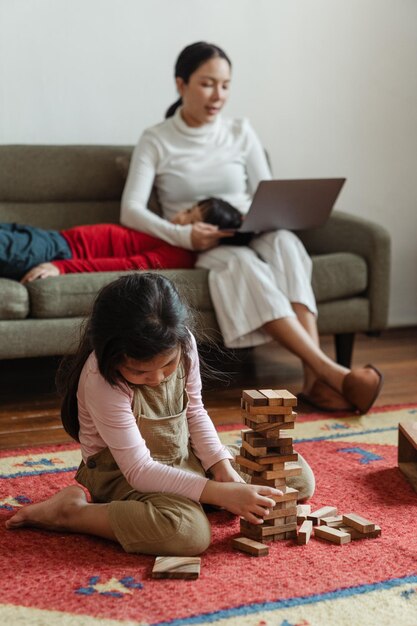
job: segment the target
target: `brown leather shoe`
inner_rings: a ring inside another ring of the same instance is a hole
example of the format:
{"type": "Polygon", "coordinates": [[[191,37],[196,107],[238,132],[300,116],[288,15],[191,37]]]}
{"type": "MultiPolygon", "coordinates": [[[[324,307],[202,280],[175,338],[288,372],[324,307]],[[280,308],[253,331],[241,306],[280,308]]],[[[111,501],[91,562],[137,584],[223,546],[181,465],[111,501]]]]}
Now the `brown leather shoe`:
{"type": "Polygon", "coordinates": [[[354,368],[345,377],[343,381],[343,395],[348,402],[352,403],[361,414],[366,414],[373,404],[378,396],[382,386],[383,380],[383,376],[381,371],[369,364],[362,368],[354,368]]]}
{"type": "Polygon", "coordinates": [[[325,382],[320,380],[316,380],[309,394],[299,393],[297,396],[300,401],[304,402],[321,411],[326,412],[339,412],[337,411],[350,412],[355,411],[356,407],[349,403],[344,396],[335,390],[325,382]]]}

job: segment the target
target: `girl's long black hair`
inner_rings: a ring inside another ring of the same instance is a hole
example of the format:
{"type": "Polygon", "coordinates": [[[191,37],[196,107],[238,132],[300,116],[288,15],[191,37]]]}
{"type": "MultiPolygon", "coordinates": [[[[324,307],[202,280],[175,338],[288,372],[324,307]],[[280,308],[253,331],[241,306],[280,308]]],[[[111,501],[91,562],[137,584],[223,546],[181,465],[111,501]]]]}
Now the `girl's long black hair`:
{"type": "Polygon", "coordinates": [[[160,274],[148,272],[144,273],[137,272],[123,276],[101,289],[96,298],[77,351],[74,355],[65,357],[61,363],[57,373],[56,382],[57,388],[62,398],[61,407],[61,417],[66,433],[79,442],[79,429],[77,391],[80,375],[88,356],[94,351],[96,356],[100,373],[108,383],[115,386],[123,384],[124,380],[118,370],[126,356],[139,361],[146,361],[179,347],[185,374],[189,373],[191,341],[190,327],[192,322],[189,310],[171,281],[160,274]]]}
{"type": "MultiPolygon", "coordinates": [[[[200,41],[185,47],[179,55],[175,65],[175,78],[179,77],[183,79],[186,84],[188,83],[191,75],[203,64],[213,58],[221,58],[227,61],[230,67],[232,66],[230,59],[222,49],[215,45],[204,41],[200,41]]],[[[173,116],[178,107],[182,104],[182,97],[172,104],[167,110],[165,114],[165,119],[173,116]]]]}

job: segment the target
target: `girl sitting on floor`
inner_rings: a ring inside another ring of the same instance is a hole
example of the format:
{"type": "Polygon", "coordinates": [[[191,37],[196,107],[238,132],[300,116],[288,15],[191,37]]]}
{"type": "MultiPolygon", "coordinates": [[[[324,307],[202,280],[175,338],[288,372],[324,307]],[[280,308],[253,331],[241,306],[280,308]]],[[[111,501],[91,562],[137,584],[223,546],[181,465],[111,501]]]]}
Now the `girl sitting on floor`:
{"type": "MultiPolygon", "coordinates": [[[[219,506],[255,524],[260,524],[276,502],[270,496],[281,495],[280,491],[271,487],[246,484],[231,464],[232,454],[221,442],[202,402],[198,354],[194,337],[190,331],[189,312],[172,283],[162,275],[147,273],[133,273],[122,277],[103,288],[97,298],[77,354],[69,359],[58,375],[58,386],[63,394],[62,419],[67,432],[81,444],[82,460],[75,479],[90,492],[91,502],[87,501],[84,490],[78,486],[67,487],[46,501],[24,507],[5,523],[8,529],[32,526],[50,530],[90,534],[118,542],[128,552],[165,555],[195,555],[205,550],[210,544],[210,525],[202,506],[206,504],[219,506]]],[[[300,500],[310,497],[314,490],[314,477],[310,468],[300,455],[303,474],[289,481],[290,486],[298,488],[300,500]]]]}

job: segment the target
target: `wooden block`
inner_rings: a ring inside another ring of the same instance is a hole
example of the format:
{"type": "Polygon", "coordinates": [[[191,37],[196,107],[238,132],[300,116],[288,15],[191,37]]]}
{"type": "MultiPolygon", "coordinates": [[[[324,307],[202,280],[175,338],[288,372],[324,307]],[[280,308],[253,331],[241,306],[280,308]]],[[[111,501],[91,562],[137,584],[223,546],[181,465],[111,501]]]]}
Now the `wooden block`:
{"type": "Polygon", "coordinates": [[[329,506],[325,506],[314,511],[307,516],[307,520],[308,519],[312,521],[314,526],[318,524],[318,520],[323,517],[327,517],[337,515],[337,508],[335,507],[329,506]]]}
{"type": "Polygon", "coordinates": [[[398,462],[417,462],[417,422],[400,422],[399,425],[398,456],[398,462]]]}
{"type": "Polygon", "coordinates": [[[269,406],[278,406],[283,405],[283,399],[275,390],[269,389],[261,389],[258,391],[262,394],[267,398],[269,406]]]}
{"type": "Polygon", "coordinates": [[[294,417],[290,414],[286,415],[257,414],[244,411],[242,411],[241,416],[247,420],[256,424],[272,424],[276,427],[281,424],[284,424],[290,421],[294,421],[294,417]]]}
{"type": "Polygon", "coordinates": [[[261,476],[267,480],[271,479],[275,479],[284,478],[286,479],[293,476],[299,476],[302,474],[302,470],[301,466],[296,466],[281,470],[270,471],[268,470],[261,473],[261,476]]]}
{"type": "Polygon", "coordinates": [[[283,430],[294,429],[295,425],[294,421],[290,422],[280,422],[279,424],[267,422],[257,423],[246,417],[242,417],[245,424],[258,434],[264,432],[266,437],[272,437],[276,438],[280,436],[280,431],[283,430]]]}
{"type": "Polygon", "coordinates": [[[275,500],[276,503],[280,503],[293,500],[297,500],[299,492],[295,489],[287,486],[284,488],[280,490],[284,493],[281,495],[269,495],[268,497],[274,500],[275,500]]]}
{"type": "Polygon", "coordinates": [[[292,394],[287,390],[274,390],[283,400],[283,405],[286,406],[296,406],[297,404],[297,397],[292,394]]]}
{"type": "Polygon", "coordinates": [[[187,579],[197,579],[200,573],[201,557],[171,557],[162,556],[156,557],[152,573],[152,578],[187,579]]]}
{"type": "Polygon", "coordinates": [[[253,447],[258,448],[263,448],[267,446],[269,448],[273,447],[278,449],[292,447],[293,443],[293,438],[285,433],[275,438],[265,437],[261,434],[256,432],[251,429],[244,429],[241,431],[242,435],[242,440],[245,441],[253,447]]]}
{"type": "Polygon", "coordinates": [[[279,463],[294,462],[298,461],[298,453],[292,453],[290,454],[275,455],[271,454],[258,457],[257,462],[262,465],[276,464],[279,463]]]}
{"type": "Polygon", "coordinates": [[[263,470],[263,466],[241,455],[238,455],[235,460],[241,467],[250,469],[258,472],[263,470]]]}
{"type": "Polygon", "coordinates": [[[416,493],[417,491],[417,462],[399,462],[398,465],[400,470],[409,482],[416,493]]]}
{"type": "Polygon", "coordinates": [[[381,534],[381,527],[375,524],[375,530],[367,533],[362,533],[354,528],[346,526],[339,526],[339,530],[346,532],[350,534],[352,540],[365,539],[378,538],[381,534]]]}
{"type": "Polygon", "coordinates": [[[272,471],[268,470],[261,472],[260,477],[264,478],[267,480],[281,478],[287,478],[293,476],[298,476],[302,474],[302,468],[298,465],[293,465],[295,466],[285,468],[280,470],[274,470],[272,471]]]}
{"type": "Polygon", "coordinates": [[[265,437],[256,433],[251,429],[243,429],[241,432],[242,437],[242,441],[245,441],[253,447],[258,448],[262,448],[266,447],[265,437]]]}
{"type": "Polygon", "coordinates": [[[257,406],[268,405],[268,399],[263,394],[256,390],[242,390],[242,399],[248,404],[252,406],[257,406]]]}
{"type": "MultiPolygon", "coordinates": [[[[282,491],[286,484],[286,478],[269,479],[269,480],[257,475],[259,473],[253,472],[251,469],[246,471],[252,476],[251,480],[251,484],[256,485],[268,486],[276,488],[282,491]]],[[[272,497],[271,495],[267,497],[272,497]]]]}
{"type": "Polygon", "coordinates": [[[245,537],[241,537],[232,539],[232,548],[245,552],[254,556],[263,556],[268,555],[269,551],[269,547],[266,545],[249,538],[245,537]]]}
{"type": "Polygon", "coordinates": [[[289,500],[281,502],[276,502],[274,508],[274,510],[281,509],[286,509],[296,507],[296,502],[293,500],[289,500]]]}
{"type": "Polygon", "coordinates": [[[276,535],[284,534],[290,531],[296,530],[296,524],[283,524],[278,527],[276,526],[267,526],[263,524],[255,525],[240,519],[240,529],[243,536],[251,538],[261,542],[268,539],[268,537],[273,537],[276,535]]]}
{"type": "Polygon", "coordinates": [[[417,491],[417,422],[399,422],[398,439],[398,466],[400,470],[405,476],[415,491],[417,491]]]}
{"type": "Polygon", "coordinates": [[[267,404],[266,406],[256,406],[246,403],[246,412],[251,415],[279,415],[283,416],[290,415],[294,413],[291,406],[271,406],[267,404]]]}
{"type": "Polygon", "coordinates": [[[297,523],[297,524],[301,524],[305,521],[307,520],[307,515],[311,513],[311,505],[297,505],[296,509],[297,523]]]}
{"type": "Polygon", "coordinates": [[[311,534],[313,526],[313,525],[312,521],[308,520],[304,520],[302,524],[298,531],[297,540],[298,545],[306,545],[310,539],[311,534]]]}
{"type": "MultiPolygon", "coordinates": [[[[291,507],[279,508],[274,508],[268,515],[264,517],[265,522],[266,521],[279,518],[285,518],[288,516],[294,516],[296,513],[296,507],[294,506],[289,506],[291,507]]],[[[291,520],[291,524],[292,522],[294,520],[291,520]]]]}
{"type": "Polygon", "coordinates": [[[295,539],[297,536],[297,530],[292,530],[294,531],[286,532],[285,535],[285,539],[295,539]]]}
{"type": "Polygon", "coordinates": [[[343,514],[343,521],[344,525],[352,527],[361,532],[364,533],[370,532],[375,530],[375,524],[372,522],[354,513],[343,514]]]}
{"type": "Polygon", "coordinates": [[[351,538],[350,534],[339,530],[340,529],[333,528],[326,526],[317,526],[314,530],[314,536],[340,545],[351,542],[351,538]]]}
{"type": "Polygon", "coordinates": [[[263,527],[273,527],[276,529],[275,532],[281,532],[281,527],[286,525],[286,517],[276,517],[265,521],[264,519],[263,527]]]}
{"type": "Polygon", "coordinates": [[[265,447],[253,447],[251,444],[244,440],[242,440],[242,446],[244,449],[255,457],[261,457],[266,456],[267,452],[267,448],[265,447]]]}
{"type": "Polygon", "coordinates": [[[319,520],[319,524],[320,526],[324,525],[330,527],[339,528],[339,527],[344,525],[343,519],[343,515],[334,515],[336,516],[332,516],[321,518],[319,520]]]}

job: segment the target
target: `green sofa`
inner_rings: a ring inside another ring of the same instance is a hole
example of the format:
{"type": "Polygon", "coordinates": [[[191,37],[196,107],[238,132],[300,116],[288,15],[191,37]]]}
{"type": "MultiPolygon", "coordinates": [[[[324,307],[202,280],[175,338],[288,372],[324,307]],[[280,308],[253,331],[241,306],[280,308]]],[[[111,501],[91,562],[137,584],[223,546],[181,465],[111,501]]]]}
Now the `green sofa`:
{"type": "MultiPolygon", "coordinates": [[[[120,157],[129,157],[133,148],[122,146],[54,146],[4,145],[0,148],[0,222],[18,222],[51,229],[64,229],[75,225],[102,222],[117,223],[124,180],[120,157]]],[[[361,218],[335,211],[324,227],[298,233],[313,259],[313,286],[318,304],[320,334],[335,334],[338,361],[346,364],[350,362],[354,334],[358,332],[378,332],[385,328],[387,322],[390,268],[390,241],[388,233],[382,227],[361,218]]],[[[79,336],[79,324],[88,313],[97,290],[120,273],[102,273],[66,275],[36,281],[24,286],[18,282],[0,278],[0,359],[9,359],[58,355],[73,351],[79,336]]],[[[198,312],[198,321],[209,336],[219,339],[219,331],[208,288],[208,271],[199,269],[163,271],[175,281],[198,312]]]]}

